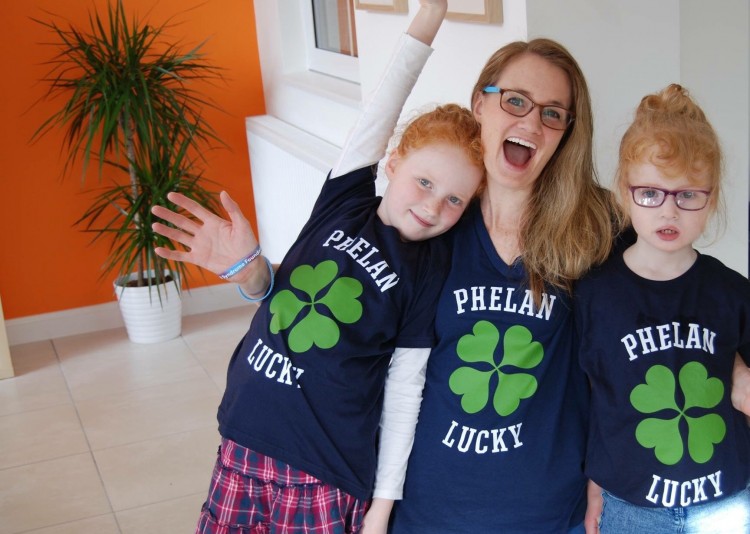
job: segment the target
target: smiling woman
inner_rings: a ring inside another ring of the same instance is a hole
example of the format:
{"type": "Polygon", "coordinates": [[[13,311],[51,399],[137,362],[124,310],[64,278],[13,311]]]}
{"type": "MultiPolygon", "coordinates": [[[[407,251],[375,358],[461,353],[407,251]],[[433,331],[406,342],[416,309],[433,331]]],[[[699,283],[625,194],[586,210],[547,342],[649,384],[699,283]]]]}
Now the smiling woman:
{"type": "Polygon", "coordinates": [[[472,91],[472,109],[479,124],[488,184],[449,236],[452,247],[451,268],[442,288],[436,319],[437,343],[428,360],[423,397],[401,501],[394,508],[393,534],[418,534],[476,532],[583,532],[586,480],[581,468],[585,447],[586,398],[587,384],[574,359],[575,348],[570,287],[592,264],[607,257],[614,234],[610,194],[596,183],[592,157],[591,105],[585,80],[574,58],[558,43],[545,39],[513,43],[498,50],[486,64],[472,91]],[[513,96],[502,105],[500,90],[484,92],[490,85],[513,96]],[[576,121],[565,120],[568,110],[575,113],[576,121]],[[566,124],[555,122],[556,113],[566,124]]]}

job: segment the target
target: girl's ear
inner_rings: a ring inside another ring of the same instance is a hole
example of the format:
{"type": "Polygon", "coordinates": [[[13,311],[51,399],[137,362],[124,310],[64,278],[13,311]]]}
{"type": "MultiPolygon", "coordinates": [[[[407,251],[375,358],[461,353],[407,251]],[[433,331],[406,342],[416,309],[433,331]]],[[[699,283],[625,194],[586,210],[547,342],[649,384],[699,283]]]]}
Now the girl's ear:
{"type": "Polygon", "coordinates": [[[394,149],[388,157],[387,161],[385,165],[385,172],[388,180],[391,180],[393,176],[400,161],[401,157],[397,149],[394,149]]]}

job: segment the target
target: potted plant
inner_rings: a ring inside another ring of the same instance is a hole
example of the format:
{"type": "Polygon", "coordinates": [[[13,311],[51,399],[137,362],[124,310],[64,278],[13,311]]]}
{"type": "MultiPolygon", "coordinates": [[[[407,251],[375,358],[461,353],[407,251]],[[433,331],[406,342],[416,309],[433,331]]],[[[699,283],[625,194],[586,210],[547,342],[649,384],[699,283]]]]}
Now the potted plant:
{"type": "Polygon", "coordinates": [[[156,26],[127,15],[122,0],[108,2],[106,19],[96,9],[90,14],[88,27],[82,30],[68,23],[62,26],[54,21],[35,20],[52,31],[57,54],[48,62],[52,67],[44,80],[50,87],[44,98],[64,97],[63,105],[37,129],[35,138],[56,127],[64,128],[67,156],[64,173],[80,158],[83,170],[82,183],[91,170],[90,161],[96,161],[96,174],[100,183],[108,181],[97,193],[92,204],[75,223],[95,234],[92,240],[107,239],[110,243],[110,251],[101,275],[116,274],[115,287],[130,339],[137,342],[163,341],[179,335],[181,322],[180,287],[188,279],[185,265],[158,257],[154,252],[156,246],[173,246],[169,240],[152,231],[151,206],[162,205],[175,209],[165,196],[171,191],[178,191],[213,210],[220,208],[216,196],[206,186],[199,164],[203,161],[202,150],[218,139],[214,131],[202,118],[205,107],[216,107],[192,88],[195,82],[220,78],[219,69],[206,62],[200,51],[203,43],[187,51],[166,40],[166,30],[175,26],[169,22],[156,26]],[[168,311],[173,314],[164,333],[154,328],[156,316],[168,311]],[[124,306],[141,296],[146,304],[137,303],[135,317],[129,316],[124,306]],[[149,332],[139,334],[137,326],[145,326],[149,332]]]}

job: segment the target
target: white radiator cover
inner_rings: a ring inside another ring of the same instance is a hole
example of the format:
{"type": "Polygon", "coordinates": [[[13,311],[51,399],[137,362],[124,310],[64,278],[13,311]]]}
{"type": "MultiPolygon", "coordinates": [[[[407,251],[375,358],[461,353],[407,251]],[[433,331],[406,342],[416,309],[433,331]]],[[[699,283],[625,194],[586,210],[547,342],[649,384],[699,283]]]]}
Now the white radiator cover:
{"type": "Polygon", "coordinates": [[[274,263],[280,262],[306,222],[322,186],[339,153],[340,148],[271,116],[265,115],[246,118],[246,127],[259,238],[265,256],[274,263]]]}

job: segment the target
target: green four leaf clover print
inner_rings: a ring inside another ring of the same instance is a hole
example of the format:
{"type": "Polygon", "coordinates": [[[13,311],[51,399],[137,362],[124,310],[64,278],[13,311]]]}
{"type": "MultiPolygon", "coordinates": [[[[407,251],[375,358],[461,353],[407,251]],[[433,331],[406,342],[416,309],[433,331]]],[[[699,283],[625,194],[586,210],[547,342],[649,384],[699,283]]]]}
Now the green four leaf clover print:
{"type": "Polygon", "coordinates": [[[290,284],[305,295],[302,299],[298,298],[298,293],[288,290],[284,290],[275,295],[270,304],[271,319],[270,332],[276,334],[291,327],[288,337],[289,348],[296,353],[306,352],[314,345],[323,349],[329,349],[336,345],[341,337],[338,323],[351,324],[356,322],[362,317],[363,307],[358,298],[364,289],[359,281],[350,277],[338,277],[338,266],[334,260],[326,260],[313,267],[309,265],[301,265],[294,269],[290,278],[290,284]],[[334,318],[319,313],[320,307],[326,308],[334,318]],[[297,322],[297,320],[307,309],[307,313],[297,322]]]}
{"type": "Polygon", "coordinates": [[[504,372],[512,368],[531,369],[539,365],[544,356],[544,350],[541,344],[532,340],[532,335],[527,328],[517,325],[509,328],[505,333],[503,340],[503,354],[500,363],[495,363],[495,351],[499,344],[500,334],[496,327],[488,321],[478,321],[473,328],[473,333],[462,336],[457,345],[457,353],[460,359],[472,365],[459,367],[449,377],[449,386],[452,392],[460,396],[462,409],[468,413],[476,413],[485,408],[490,398],[490,389],[493,376],[497,376],[497,381],[492,399],[493,408],[501,416],[510,415],[517,409],[522,399],[529,398],[536,392],[537,386],[536,378],[528,373],[516,372],[510,373],[504,372]]]}
{"type": "Polygon", "coordinates": [[[673,418],[646,418],[638,424],[635,432],[638,443],[647,448],[653,448],[656,458],[665,465],[673,465],[680,461],[684,454],[684,442],[680,425],[681,418],[687,422],[687,443],[688,453],[694,462],[701,464],[710,460],[714,451],[714,446],[724,439],[726,432],[725,422],[718,414],[710,413],[695,417],[686,414],[692,408],[707,410],[718,405],[724,394],[724,384],[717,378],[709,378],[706,368],[700,362],[689,362],[683,366],[679,373],[679,383],[684,399],[684,405],[681,409],[676,402],[676,383],[674,373],[663,365],[655,365],[648,370],[645,377],[646,382],[635,387],[630,394],[630,401],[634,408],[641,413],[648,414],[664,411],[675,413],[673,418]]]}

